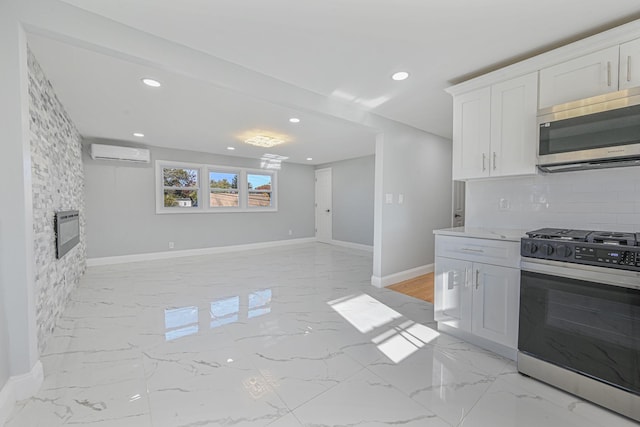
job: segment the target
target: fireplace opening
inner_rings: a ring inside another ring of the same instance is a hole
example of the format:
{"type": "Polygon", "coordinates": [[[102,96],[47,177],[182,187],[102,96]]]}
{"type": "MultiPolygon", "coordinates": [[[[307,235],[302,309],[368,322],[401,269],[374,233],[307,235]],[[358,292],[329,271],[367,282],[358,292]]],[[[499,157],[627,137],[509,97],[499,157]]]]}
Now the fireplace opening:
{"type": "Polygon", "coordinates": [[[55,217],[56,247],[56,256],[58,260],[79,243],[79,211],[75,210],[76,211],[64,211],[56,212],[55,217]]]}

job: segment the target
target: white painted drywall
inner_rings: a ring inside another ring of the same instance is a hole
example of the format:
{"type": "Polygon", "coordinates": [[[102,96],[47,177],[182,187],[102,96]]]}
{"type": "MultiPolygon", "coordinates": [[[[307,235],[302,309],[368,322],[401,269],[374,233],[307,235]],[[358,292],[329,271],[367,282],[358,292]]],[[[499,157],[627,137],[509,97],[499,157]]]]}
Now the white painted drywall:
{"type": "Polygon", "coordinates": [[[376,243],[382,254],[375,256],[378,248],[374,248],[374,277],[383,278],[387,276],[434,263],[434,242],[433,229],[450,227],[452,190],[451,171],[451,141],[413,128],[399,127],[387,130],[378,137],[376,148],[376,198],[376,207],[380,221],[376,221],[380,243],[376,243]],[[401,194],[403,199],[402,205],[398,202],[401,194]],[[387,197],[391,197],[391,203],[387,203],[387,197]]]}
{"type": "Polygon", "coordinates": [[[375,156],[366,156],[317,166],[316,169],[332,168],[332,184],[333,240],[373,246],[374,194],[375,156]]]}
{"type": "Polygon", "coordinates": [[[84,148],[86,221],[88,258],[95,258],[170,251],[168,242],[174,242],[174,250],[195,249],[314,237],[314,168],[309,165],[283,163],[277,178],[278,212],[177,214],[155,214],[155,160],[163,160],[254,168],[260,168],[260,160],[151,147],[152,163],[143,165],[115,161],[93,160],[88,156],[88,140],[84,148]]]}
{"type": "Polygon", "coordinates": [[[9,359],[9,372],[11,376],[29,373],[38,360],[34,296],[32,206],[31,179],[31,169],[29,149],[29,128],[27,62],[27,51],[25,34],[20,24],[20,17],[10,2],[3,2],[0,6],[0,50],[2,54],[0,66],[0,137],[2,144],[0,159],[0,181],[6,184],[0,188],[0,251],[0,286],[2,286],[8,344],[0,347],[3,360],[9,359]]]}
{"type": "MultiPolygon", "coordinates": [[[[8,325],[5,306],[6,304],[6,299],[4,296],[4,290],[5,284],[3,275],[0,274],[0,391],[5,386],[10,375],[10,361],[8,329],[8,325]]],[[[0,252],[0,265],[2,265],[2,252],[0,252]]],[[[0,233],[2,229],[2,224],[0,221],[0,233]]],[[[0,234],[0,241],[2,240],[2,234],[0,234]]]]}

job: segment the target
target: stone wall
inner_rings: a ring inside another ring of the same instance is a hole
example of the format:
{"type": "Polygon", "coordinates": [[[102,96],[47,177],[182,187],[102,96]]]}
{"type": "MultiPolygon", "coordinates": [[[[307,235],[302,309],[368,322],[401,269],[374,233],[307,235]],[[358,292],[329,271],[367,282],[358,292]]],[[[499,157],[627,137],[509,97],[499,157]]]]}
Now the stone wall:
{"type": "Polygon", "coordinates": [[[81,136],[67,114],[33,54],[29,51],[28,64],[30,105],[29,103],[33,198],[34,252],[35,291],[39,349],[41,353],[49,337],[69,298],[70,293],[77,284],[86,267],[85,212],[81,136]],[[60,259],[56,259],[56,246],[54,224],[55,211],[80,210],[80,243],[60,259]]]}

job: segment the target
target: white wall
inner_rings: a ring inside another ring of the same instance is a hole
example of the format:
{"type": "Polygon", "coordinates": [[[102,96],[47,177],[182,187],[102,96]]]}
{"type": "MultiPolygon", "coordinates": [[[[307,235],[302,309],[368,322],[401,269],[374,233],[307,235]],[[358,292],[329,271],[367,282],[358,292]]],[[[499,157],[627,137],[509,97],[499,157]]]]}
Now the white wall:
{"type": "Polygon", "coordinates": [[[0,49],[2,56],[0,63],[0,124],[1,153],[0,158],[0,181],[12,185],[5,185],[0,188],[0,251],[0,283],[3,287],[4,306],[9,340],[8,345],[0,347],[3,359],[9,358],[11,376],[28,373],[38,361],[34,296],[32,198],[31,187],[31,166],[30,161],[27,62],[26,39],[15,10],[4,1],[0,5],[0,49]]]}
{"type": "MultiPolygon", "coordinates": [[[[5,304],[6,304],[6,299],[4,296],[4,285],[3,276],[0,274],[0,391],[5,386],[10,375],[9,344],[8,327],[5,304]]],[[[0,251],[0,265],[2,265],[2,254],[0,251]]],[[[0,233],[0,240],[2,240],[2,236],[0,233]]],[[[0,424],[3,422],[0,418],[0,424]]]]}
{"type": "Polygon", "coordinates": [[[374,198],[375,156],[367,156],[318,166],[316,169],[327,168],[332,168],[332,236],[333,240],[373,246],[374,198]]]}
{"type": "Polygon", "coordinates": [[[396,276],[401,272],[431,265],[434,261],[434,242],[433,229],[450,227],[451,219],[452,182],[451,177],[451,160],[452,152],[451,141],[419,130],[403,128],[391,129],[378,137],[376,149],[376,230],[374,250],[374,283],[379,280],[383,286],[390,284],[386,278],[396,276]],[[404,199],[402,204],[397,203],[400,193],[404,199]],[[386,200],[387,195],[391,195],[392,203],[388,204],[386,200]]]}
{"type": "Polygon", "coordinates": [[[466,225],[472,227],[493,227],[529,230],[546,227],[640,232],[640,167],[570,172],[515,178],[496,179],[468,182],[466,197],[466,225]],[[509,204],[509,209],[500,209],[501,198],[509,204]]]}
{"type": "Polygon", "coordinates": [[[87,155],[89,145],[85,145],[84,153],[87,244],[88,258],[94,258],[169,251],[168,242],[174,242],[174,250],[195,249],[314,237],[314,170],[312,166],[284,163],[278,173],[277,181],[278,212],[246,213],[155,214],[155,160],[163,160],[260,168],[260,160],[151,147],[152,162],[146,165],[109,161],[94,161],[87,155]]]}

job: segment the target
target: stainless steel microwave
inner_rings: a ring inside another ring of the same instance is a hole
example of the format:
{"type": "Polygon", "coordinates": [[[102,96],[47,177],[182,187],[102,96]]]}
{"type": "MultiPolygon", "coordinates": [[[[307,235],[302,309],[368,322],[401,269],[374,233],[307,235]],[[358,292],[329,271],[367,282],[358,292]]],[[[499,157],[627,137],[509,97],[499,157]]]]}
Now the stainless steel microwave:
{"type": "Polygon", "coordinates": [[[562,104],[538,111],[538,168],[545,172],[555,172],[629,166],[640,166],[640,87],[562,104]]]}

